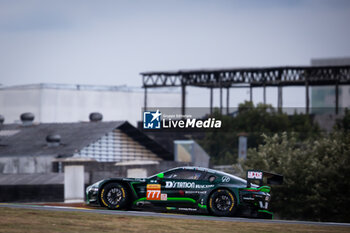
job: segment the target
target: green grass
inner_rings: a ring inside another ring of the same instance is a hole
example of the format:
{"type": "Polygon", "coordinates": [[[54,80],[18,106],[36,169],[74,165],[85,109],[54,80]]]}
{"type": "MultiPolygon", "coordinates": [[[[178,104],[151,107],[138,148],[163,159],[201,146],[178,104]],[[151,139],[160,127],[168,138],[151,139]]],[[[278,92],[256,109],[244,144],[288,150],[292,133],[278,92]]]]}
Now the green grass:
{"type": "Polygon", "coordinates": [[[350,232],[350,227],[318,226],[295,224],[252,223],[212,221],[183,219],[145,217],[124,216],[116,215],[108,215],[92,213],[76,212],[54,211],[35,210],[0,207],[0,232],[153,232],[198,232],[202,233],[207,232],[242,232],[246,233],[267,232],[273,233],[288,232],[350,232]]]}

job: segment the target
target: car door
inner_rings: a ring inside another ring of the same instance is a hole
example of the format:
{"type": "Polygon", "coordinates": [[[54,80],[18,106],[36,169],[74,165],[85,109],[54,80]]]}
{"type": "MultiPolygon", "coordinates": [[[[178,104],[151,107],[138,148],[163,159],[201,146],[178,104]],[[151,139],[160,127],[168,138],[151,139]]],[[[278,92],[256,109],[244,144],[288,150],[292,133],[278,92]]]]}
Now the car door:
{"type": "Polygon", "coordinates": [[[180,170],[175,170],[164,175],[164,177],[161,181],[161,188],[163,196],[164,203],[168,206],[185,207],[196,207],[198,201],[200,196],[200,192],[203,191],[203,186],[205,182],[201,178],[205,176],[205,172],[198,170],[182,169],[178,169],[180,170]]]}

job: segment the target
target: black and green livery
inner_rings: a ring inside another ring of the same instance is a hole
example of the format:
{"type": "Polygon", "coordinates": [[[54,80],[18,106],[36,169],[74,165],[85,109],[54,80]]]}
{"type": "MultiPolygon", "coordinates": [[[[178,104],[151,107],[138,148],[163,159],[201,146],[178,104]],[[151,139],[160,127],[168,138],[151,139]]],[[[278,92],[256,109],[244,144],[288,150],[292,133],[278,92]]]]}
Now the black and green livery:
{"type": "MultiPolygon", "coordinates": [[[[269,203],[271,198],[270,193],[271,188],[267,186],[258,185],[251,183],[251,180],[263,180],[264,172],[258,171],[248,171],[248,181],[233,175],[218,171],[199,167],[178,167],[152,176],[147,178],[113,178],[102,180],[86,188],[87,204],[95,204],[112,209],[132,209],[145,208],[149,207],[159,209],[183,211],[196,211],[200,213],[208,214],[208,213],[219,216],[233,216],[231,215],[254,217],[264,217],[271,218],[273,214],[268,211],[269,203]]],[[[278,176],[270,173],[266,173],[272,180],[278,176]]]]}

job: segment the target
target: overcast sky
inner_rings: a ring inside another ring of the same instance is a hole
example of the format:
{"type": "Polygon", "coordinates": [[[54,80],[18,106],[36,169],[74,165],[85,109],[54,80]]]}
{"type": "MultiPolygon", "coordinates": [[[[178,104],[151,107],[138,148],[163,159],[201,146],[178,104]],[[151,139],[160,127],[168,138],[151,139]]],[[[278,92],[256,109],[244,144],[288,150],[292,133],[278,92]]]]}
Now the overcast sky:
{"type": "Polygon", "coordinates": [[[140,72],[158,70],[171,70],[199,68],[256,67],[284,65],[308,65],[311,58],[350,57],[350,1],[346,0],[313,1],[301,0],[244,0],[240,1],[226,0],[191,0],[183,1],[179,0],[109,1],[66,1],[0,0],[0,84],[5,85],[40,83],[56,83],[141,86],[140,72]]]}

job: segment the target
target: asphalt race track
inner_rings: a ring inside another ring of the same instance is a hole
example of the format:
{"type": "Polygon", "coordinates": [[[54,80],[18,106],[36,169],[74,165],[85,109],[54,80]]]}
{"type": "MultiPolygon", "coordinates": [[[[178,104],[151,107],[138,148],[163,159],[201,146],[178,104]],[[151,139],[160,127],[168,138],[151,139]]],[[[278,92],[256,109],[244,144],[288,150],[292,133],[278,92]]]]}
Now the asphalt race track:
{"type": "Polygon", "coordinates": [[[199,215],[172,214],[141,211],[124,211],[108,210],[81,208],[72,207],[56,206],[29,205],[25,204],[16,204],[0,203],[0,207],[16,208],[21,209],[49,210],[54,211],[84,212],[89,213],[94,213],[116,215],[140,216],[168,218],[185,219],[203,220],[210,221],[215,221],[238,222],[263,223],[289,224],[304,224],[308,225],[329,226],[341,226],[350,227],[350,223],[319,222],[303,221],[281,220],[276,220],[254,219],[245,218],[223,217],[219,217],[199,215]]]}

